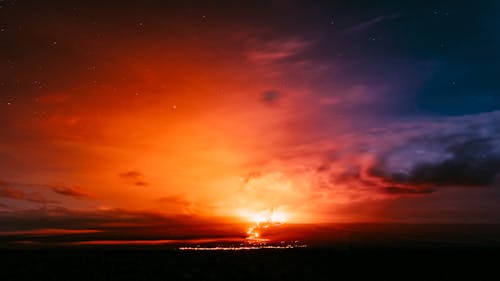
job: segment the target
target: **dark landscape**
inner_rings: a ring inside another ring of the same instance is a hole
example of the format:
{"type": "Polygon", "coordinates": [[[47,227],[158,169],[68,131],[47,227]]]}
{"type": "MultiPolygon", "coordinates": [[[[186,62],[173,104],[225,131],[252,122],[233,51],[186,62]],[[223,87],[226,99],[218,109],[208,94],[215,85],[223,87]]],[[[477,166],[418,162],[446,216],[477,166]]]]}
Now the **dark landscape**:
{"type": "Polygon", "coordinates": [[[179,247],[188,246],[211,249],[223,246],[238,246],[236,242],[225,242],[200,244],[136,245],[107,245],[70,247],[26,246],[2,250],[3,259],[0,280],[276,280],[496,280],[498,276],[497,264],[500,257],[500,225],[412,225],[390,224],[360,224],[351,225],[308,226],[288,226],[289,231],[294,228],[296,232],[300,229],[310,237],[313,233],[316,240],[304,241],[309,246],[305,248],[237,250],[179,250],[179,247]]]}
{"type": "Polygon", "coordinates": [[[217,251],[191,252],[168,250],[92,249],[3,251],[2,269],[0,276],[2,280],[226,280],[496,280],[498,276],[498,261],[500,254],[499,249],[458,247],[442,249],[355,249],[347,250],[324,248],[290,249],[282,250],[217,251]]]}

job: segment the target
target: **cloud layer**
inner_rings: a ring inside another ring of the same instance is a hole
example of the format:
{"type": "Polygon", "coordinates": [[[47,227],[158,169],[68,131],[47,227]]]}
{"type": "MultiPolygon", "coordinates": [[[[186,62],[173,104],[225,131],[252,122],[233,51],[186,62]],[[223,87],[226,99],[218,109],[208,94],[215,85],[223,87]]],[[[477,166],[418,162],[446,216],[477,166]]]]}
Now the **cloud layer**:
{"type": "MultiPolygon", "coordinates": [[[[371,129],[364,132],[340,135],[336,137],[336,141],[323,141],[290,150],[285,150],[272,161],[245,177],[244,182],[243,197],[251,197],[252,193],[278,198],[276,206],[288,206],[292,209],[303,208],[312,213],[331,212],[342,206],[365,204],[368,207],[386,200],[413,197],[426,197],[430,203],[436,198],[430,195],[445,190],[463,195],[458,188],[478,191],[497,187],[499,183],[500,171],[500,111],[482,114],[459,117],[446,117],[406,122],[389,123],[384,127],[371,129]],[[266,181],[277,171],[281,171],[279,183],[266,181]]],[[[354,214],[363,211],[350,210],[354,214]]]]}
{"type": "Polygon", "coordinates": [[[374,161],[366,170],[368,179],[387,186],[386,190],[391,193],[400,191],[404,193],[410,192],[430,192],[442,187],[479,187],[492,186],[498,183],[500,168],[500,115],[498,111],[493,113],[457,118],[450,118],[429,122],[418,123],[408,128],[392,128],[391,133],[400,140],[392,146],[376,152],[374,161]]]}

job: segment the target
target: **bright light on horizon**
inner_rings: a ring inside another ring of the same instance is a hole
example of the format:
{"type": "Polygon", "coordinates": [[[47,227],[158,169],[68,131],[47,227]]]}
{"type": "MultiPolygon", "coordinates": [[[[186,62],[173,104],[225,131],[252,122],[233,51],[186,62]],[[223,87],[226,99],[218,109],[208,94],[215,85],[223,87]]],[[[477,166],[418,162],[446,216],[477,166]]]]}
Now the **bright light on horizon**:
{"type": "Polygon", "coordinates": [[[289,217],[287,213],[283,211],[279,211],[273,208],[264,211],[256,212],[242,212],[242,216],[253,223],[248,227],[247,232],[248,236],[247,239],[253,242],[264,243],[268,241],[268,239],[262,237],[261,231],[270,228],[274,226],[279,225],[286,223],[289,217]]]}
{"type": "Polygon", "coordinates": [[[266,210],[255,212],[245,211],[241,212],[241,216],[245,218],[247,220],[255,224],[270,223],[278,223],[280,224],[288,222],[290,216],[287,212],[279,210],[275,210],[274,208],[266,210]]]}

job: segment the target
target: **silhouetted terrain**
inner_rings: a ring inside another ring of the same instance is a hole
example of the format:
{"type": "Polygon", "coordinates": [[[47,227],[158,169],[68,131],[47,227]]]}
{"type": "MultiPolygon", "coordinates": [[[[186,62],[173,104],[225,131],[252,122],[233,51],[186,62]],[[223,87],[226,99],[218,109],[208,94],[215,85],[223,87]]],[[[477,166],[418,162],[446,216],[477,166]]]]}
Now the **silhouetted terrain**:
{"type": "MultiPolygon", "coordinates": [[[[500,224],[439,224],[361,223],[359,224],[287,224],[261,229],[261,238],[268,238],[272,244],[281,245],[283,240],[285,243],[298,241],[311,247],[321,247],[334,248],[338,250],[379,248],[384,249],[427,249],[450,248],[500,248],[500,224]]],[[[126,241],[134,241],[133,248],[154,249],[176,249],[181,246],[205,245],[211,247],[217,246],[238,245],[245,243],[246,229],[249,225],[239,224],[224,225],[224,231],[204,231],[196,232],[192,230],[188,234],[179,235],[155,226],[147,227],[103,229],[97,232],[71,234],[54,232],[43,233],[33,232],[0,232],[0,249],[92,248],[123,249],[130,249],[131,245],[126,241]]],[[[218,228],[217,224],[211,227],[218,228]]]]}
{"type": "MultiPolygon", "coordinates": [[[[88,245],[76,247],[28,247],[2,250],[3,259],[0,280],[276,280],[500,280],[497,263],[500,259],[500,227],[496,225],[432,225],[398,224],[339,224],[333,225],[292,225],[274,229],[266,234],[273,239],[307,237],[304,241],[310,247],[275,250],[205,251],[180,251],[173,245],[88,245]]],[[[215,246],[226,245],[221,242],[212,242],[201,246],[215,246]]],[[[227,242],[232,246],[236,242],[227,242]]]]}
{"type": "Polygon", "coordinates": [[[1,254],[4,258],[0,280],[159,280],[458,280],[498,280],[497,263],[500,257],[498,250],[480,249],[414,250],[349,250],[345,251],[321,248],[309,249],[238,251],[227,251],[185,252],[169,250],[156,251],[152,250],[54,250],[32,251],[6,251],[1,254]]]}

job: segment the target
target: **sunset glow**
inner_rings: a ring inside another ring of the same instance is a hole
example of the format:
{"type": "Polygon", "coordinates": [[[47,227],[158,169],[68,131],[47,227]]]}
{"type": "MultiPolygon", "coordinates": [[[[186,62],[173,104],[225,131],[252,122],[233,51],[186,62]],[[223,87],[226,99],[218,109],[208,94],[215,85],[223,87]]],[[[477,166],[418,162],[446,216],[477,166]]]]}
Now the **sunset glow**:
{"type": "Polygon", "coordinates": [[[273,209],[253,213],[251,212],[244,215],[253,223],[248,227],[247,234],[247,239],[252,243],[263,243],[268,241],[269,239],[264,236],[262,236],[264,232],[278,225],[284,224],[287,218],[287,214],[281,211],[276,211],[273,209]]]}
{"type": "Polygon", "coordinates": [[[286,213],[282,211],[276,211],[272,209],[269,210],[268,210],[257,212],[247,212],[249,213],[244,212],[243,215],[245,217],[255,224],[272,223],[285,223],[288,217],[286,213]]]}

